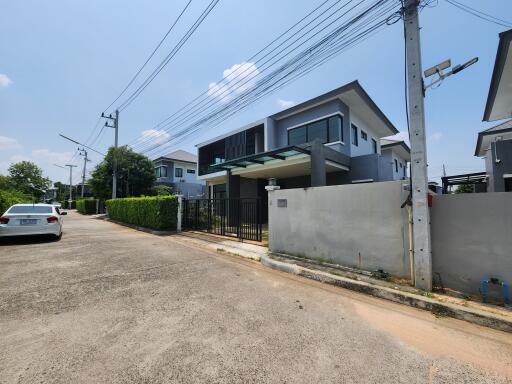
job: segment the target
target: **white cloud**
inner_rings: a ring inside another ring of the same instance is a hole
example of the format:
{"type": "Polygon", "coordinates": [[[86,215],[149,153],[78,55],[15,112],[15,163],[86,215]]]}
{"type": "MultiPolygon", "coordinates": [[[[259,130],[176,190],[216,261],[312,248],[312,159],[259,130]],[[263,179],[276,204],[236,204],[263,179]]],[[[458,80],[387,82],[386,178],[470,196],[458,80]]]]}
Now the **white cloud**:
{"type": "Polygon", "coordinates": [[[0,87],[8,87],[11,83],[12,85],[12,81],[7,75],[3,74],[0,74],[0,87]]]}
{"type": "Polygon", "coordinates": [[[444,135],[440,132],[437,132],[433,133],[433,134],[429,136],[429,140],[433,141],[437,141],[436,142],[440,140],[443,136],[444,135]]]}
{"type": "Polygon", "coordinates": [[[224,102],[227,102],[241,93],[253,87],[256,83],[256,76],[260,73],[255,63],[249,62],[242,62],[224,70],[223,75],[224,79],[218,83],[213,82],[209,84],[208,91],[209,96],[220,99],[224,102]]]}
{"type": "Polygon", "coordinates": [[[170,134],[163,130],[160,130],[150,129],[148,130],[142,131],[141,136],[145,139],[149,139],[149,142],[153,144],[157,144],[161,145],[164,144],[169,141],[170,135],[170,134]]]}
{"type": "Polygon", "coordinates": [[[277,102],[278,106],[283,109],[286,109],[291,107],[295,105],[296,103],[295,101],[291,101],[282,99],[278,99],[277,102]]]}
{"type": "Polygon", "coordinates": [[[41,164],[50,165],[57,164],[62,165],[69,161],[73,154],[72,152],[54,152],[47,149],[39,149],[31,151],[31,157],[36,164],[41,164]]]}
{"type": "Polygon", "coordinates": [[[0,136],[0,150],[14,149],[20,147],[20,145],[16,139],[4,136],[0,136]]]}

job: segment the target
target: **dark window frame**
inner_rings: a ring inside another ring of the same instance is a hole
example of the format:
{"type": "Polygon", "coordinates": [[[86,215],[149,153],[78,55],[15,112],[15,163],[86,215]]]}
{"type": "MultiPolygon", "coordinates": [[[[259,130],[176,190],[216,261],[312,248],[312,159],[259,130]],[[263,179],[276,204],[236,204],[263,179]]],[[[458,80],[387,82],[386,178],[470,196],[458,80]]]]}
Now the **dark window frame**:
{"type": "Polygon", "coordinates": [[[361,128],[360,132],[361,138],[366,141],[368,141],[368,137],[367,133],[363,130],[361,128]]]}
{"type": "Polygon", "coordinates": [[[397,174],[398,172],[398,160],[396,159],[394,159],[395,171],[397,174]]]}
{"type": "Polygon", "coordinates": [[[325,122],[325,130],[326,142],[323,144],[343,143],[343,120],[344,116],[340,114],[335,114],[313,121],[309,122],[305,124],[288,129],[287,133],[288,139],[288,145],[297,145],[302,144],[310,142],[309,127],[311,125],[317,124],[325,122]],[[305,139],[304,143],[300,143],[298,142],[294,144],[290,144],[290,133],[300,129],[305,129],[305,139]],[[331,119],[335,117],[339,118],[339,125],[337,134],[335,137],[331,137],[331,129],[330,131],[331,119]]]}
{"type": "Polygon", "coordinates": [[[355,146],[358,146],[359,142],[358,137],[358,128],[355,124],[351,123],[351,144],[355,146]]]}
{"type": "Polygon", "coordinates": [[[167,168],[167,166],[161,165],[156,167],[155,168],[155,176],[158,178],[163,178],[167,177],[168,173],[167,168]],[[162,172],[162,169],[166,170],[164,171],[166,172],[162,172]]]}
{"type": "Polygon", "coordinates": [[[175,177],[180,178],[184,177],[183,176],[183,168],[177,167],[175,169],[175,177]]]}
{"type": "Polygon", "coordinates": [[[374,138],[370,139],[372,140],[372,149],[374,154],[377,154],[378,152],[378,146],[377,142],[374,138]]]}
{"type": "Polygon", "coordinates": [[[195,174],[196,172],[196,170],[194,169],[187,169],[187,174],[195,174]]]}

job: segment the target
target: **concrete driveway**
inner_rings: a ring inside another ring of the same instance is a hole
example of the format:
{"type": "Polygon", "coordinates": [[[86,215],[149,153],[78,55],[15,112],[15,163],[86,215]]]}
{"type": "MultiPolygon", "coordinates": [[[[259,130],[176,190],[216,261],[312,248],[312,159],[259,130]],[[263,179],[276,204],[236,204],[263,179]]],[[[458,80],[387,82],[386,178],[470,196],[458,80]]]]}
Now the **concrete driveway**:
{"type": "Polygon", "coordinates": [[[430,313],[372,298],[264,268],[260,264],[183,245],[168,237],[158,237],[72,213],[65,219],[65,231],[61,241],[29,240],[2,243],[0,249],[0,383],[377,383],[512,383],[512,335],[491,330],[453,319],[437,318],[430,313]]]}

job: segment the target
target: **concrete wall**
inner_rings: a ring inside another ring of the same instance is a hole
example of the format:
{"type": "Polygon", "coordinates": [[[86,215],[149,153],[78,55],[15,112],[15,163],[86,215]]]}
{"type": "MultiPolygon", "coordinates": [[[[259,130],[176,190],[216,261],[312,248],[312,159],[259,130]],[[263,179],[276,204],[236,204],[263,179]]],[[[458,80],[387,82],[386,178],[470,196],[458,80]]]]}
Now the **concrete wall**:
{"type": "Polygon", "coordinates": [[[441,276],[444,286],[469,293],[478,294],[479,284],[482,278],[496,277],[503,279],[512,285],[512,193],[504,192],[500,193],[492,193],[441,195],[434,196],[433,205],[431,212],[431,223],[433,262],[433,272],[438,272],[441,276]]]}
{"type": "Polygon", "coordinates": [[[407,210],[400,207],[407,195],[402,182],[384,182],[367,184],[330,186],[311,188],[289,189],[269,192],[269,248],[273,251],[305,256],[312,258],[323,258],[342,265],[371,271],[382,269],[396,276],[410,278],[408,247],[408,237],[407,210]],[[285,199],[287,207],[282,207],[285,199]]]}

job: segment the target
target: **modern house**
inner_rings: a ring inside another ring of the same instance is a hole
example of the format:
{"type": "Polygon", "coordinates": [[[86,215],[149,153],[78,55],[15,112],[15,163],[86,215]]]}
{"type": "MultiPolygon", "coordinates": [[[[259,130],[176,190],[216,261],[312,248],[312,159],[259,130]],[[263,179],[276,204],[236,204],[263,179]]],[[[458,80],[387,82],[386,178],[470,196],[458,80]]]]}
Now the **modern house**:
{"type": "Polygon", "coordinates": [[[186,197],[196,197],[204,195],[205,191],[205,182],[197,178],[197,156],[183,150],[178,150],[153,160],[156,179],[155,185],[166,185],[172,187],[175,193],[184,195],[186,197]]]}
{"type": "Polygon", "coordinates": [[[381,146],[381,139],[396,134],[397,130],[356,80],[339,88],[230,132],[197,145],[199,158],[198,173],[199,179],[206,181],[210,198],[261,198],[265,204],[267,197],[265,187],[270,179],[274,179],[281,189],[393,180],[407,177],[406,165],[410,156],[409,149],[403,142],[387,141],[381,146]]]}

